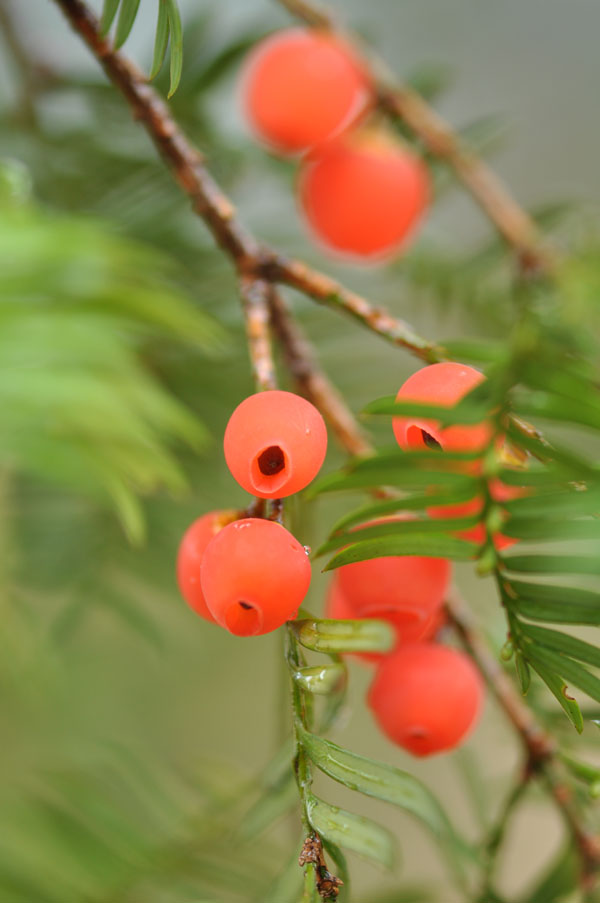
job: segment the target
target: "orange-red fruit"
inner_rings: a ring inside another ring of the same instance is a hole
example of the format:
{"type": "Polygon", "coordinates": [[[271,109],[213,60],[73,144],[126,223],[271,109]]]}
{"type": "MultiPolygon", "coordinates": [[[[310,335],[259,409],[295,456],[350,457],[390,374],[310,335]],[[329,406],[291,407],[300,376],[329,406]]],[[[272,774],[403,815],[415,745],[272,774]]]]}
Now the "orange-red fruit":
{"type": "MultiPolygon", "coordinates": [[[[469,366],[453,362],[445,362],[427,366],[412,374],[401,387],[396,396],[396,401],[417,402],[451,408],[486,378],[481,372],[469,366]]],[[[461,425],[441,427],[438,421],[424,418],[397,416],[392,421],[394,434],[400,447],[406,450],[416,450],[439,446],[445,451],[460,452],[475,451],[484,447],[491,436],[489,424],[461,425]]]]}
{"type": "MultiPolygon", "coordinates": [[[[385,620],[392,624],[395,630],[397,639],[395,649],[402,644],[409,644],[419,641],[424,642],[432,639],[444,624],[444,612],[440,600],[439,605],[421,619],[405,612],[386,609],[381,610],[375,614],[370,614],[369,617],[385,620]]],[[[365,617],[357,615],[355,610],[346,597],[342,589],[337,571],[331,582],[326,602],[325,617],[335,619],[352,619],[365,617]]],[[[387,653],[356,653],[358,657],[367,662],[378,663],[387,653]]]]}
{"type": "Polygon", "coordinates": [[[350,125],[364,112],[370,100],[370,85],[363,67],[350,46],[336,36],[315,30],[296,28],[278,32],[260,42],[250,55],[244,74],[242,89],[242,101],[248,121],[259,138],[274,149],[284,153],[296,153],[321,143],[350,125]]]}
{"type": "Polygon", "coordinates": [[[462,743],[477,721],[483,703],[483,686],[480,676],[469,658],[454,649],[435,644],[416,644],[403,647],[382,661],[369,692],[368,703],[381,730],[394,742],[416,756],[422,757],[453,749],[462,743]]]}
{"type": "Polygon", "coordinates": [[[427,171],[418,157],[387,135],[365,131],[346,134],[310,155],[302,165],[299,181],[299,201],[310,227],[318,240],[331,250],[360,259],[383,259],[397,252],[416,227],[428,202],[429,186],[427,171]]]}
{"type": "Polygon", "coordinates": [[[354,617],[363,618],[380,618],[388,620],[394,624],[402,643],[413,642],[421,637],[431,616],[441,607],[449,586],[451,575],[451,564],[447,559],[410,556],[387,556],[344,565],[337,570],[337,580],[341,591],[354,617]]]}
{"type": "Polygon", "coordinates": [[[250,493],[263,498],[281,498],[302,490],[317,474],[325,457],[327,445],[327,432],[322,416],[312,404],[303,398],[290,392],[274,390],[258,393],[248,397],[235,409],[227,425],[224,438],[224,451],[227,464],[233,476],[242,487],[250,493]]]}
{"type": "Polygon", "coordinates": [[[198,614],[209,621],[215,621],[206,604],[200,581],[200,568],[205,549],[216,534],[226,525],[236,519],[236,512],[228,509],[223,511],[211,511],[194,521],[186,531],[179,546],[176,567],[177,582],[182,596],[189,606],[198,614]]]}
{"type": "Polygon", "coordinates": [[[221,626],[238,636],[250,636],[269,633],[294,617],[309,588],[311,576],[311,567],[304,547],[280,524],[263,519],[245,518],[230,524],[221,530],[207,546],[201,563],[201,585],[207,605],[215,621],[221,626]]]}

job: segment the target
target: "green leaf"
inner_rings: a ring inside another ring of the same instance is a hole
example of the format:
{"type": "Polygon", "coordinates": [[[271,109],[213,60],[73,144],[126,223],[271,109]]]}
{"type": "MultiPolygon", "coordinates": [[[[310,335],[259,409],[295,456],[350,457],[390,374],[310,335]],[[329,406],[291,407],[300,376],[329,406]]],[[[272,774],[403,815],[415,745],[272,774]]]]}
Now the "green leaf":
{"type": "Polygon", "coordinates": [[[515,402],[515,406],[519,413],[527,416],[540,417],[544,419],[568,423],[573,423],[591,428],[596,430],[600,429],[600,406],[588,404],[582,400],[570,398],[561,398],[540,392],[530,394],[525,398],[520,398],[515,402]]]}
{"type": "MultiPolygon", "coordinates": [[[[547,471],[550,483],[553,477],[558,483],[560,479],[560,472],[563,472],[563,483],[565,479],[565,471],[569,479],[573,479],[573,475],[582,478],[598,478],[598,471],[589,460],[580,456],[569,448],[563,446],[555,441],[550,445],[538,438],[526,435],[509,420],[505,434],[520,447],[530,452],[535,456],[539,456],[544,461],[548,460],[554,462],[557,467],[547,471]]],[[[524,478],[523,485],[528,485],[528,480],[524,478]]]]}
{"type": "Polygon", "coordinates": [[[503,533],[514,538],[536,540],[549,539],[572,540],[593,540],[600,539],[600,519],[582,519],[578,520],[568,519],[541,518],[509,517],[503,527],[503,533]]]}
{"type": "Polygon", "coordinates": [[[522,694],[526,695],[529,689],[531,677],[528,665],[524,657],[518,649],[515,655],[515,663],[516,671],[522,694]]]}
{"type": "Polygon", "coordinates": [[[114,43],[115,48],[118,49],[125,43],[132,29],[138,11],[140,0],[121,0],[121,2],[114,43]]]}
{"type": "Polygon", "coordinates": [[[542,516],[548,514],[555,517],[575,517],[590,514],[600,514],[600,488],[577,489],[573,488],[569,490],[532,495],[514,499],[503,503],[503,507],[513,516],[524,517],[542,516]]]}
{"type": "Polygon", "coordinates": [[[340,518],[334,525],[331,531],[332,536],[355,524],[364,523],[370,520],[405,511],[424,511],[428,508],[452,505],[471,500],[473,496],[473,490],[470,483],[464,486],[437,492],[420,493],[415,495],[378,502],[365,505],[340,518]]]}
{"type": "Polygon", "coordinates": [[[547,648],[600,668],[600,649],[580,639],[561,632],[521,622],[521,628],[524,634],[537,645],[541,645],[547,648]]]}
{"type": "Polygon", "coordinates": [[[525,573],[548,574],[559,574],[596,575],[600,574],[600,556],[569,555],[547,555],[518,555],[502,556],[503,563],[508,570],[525,573]]]}
{"type": "Polygon", "coordinates": [[[105,37],[109,31],[119,6],[120,0],[104,0],[100,23],[100,33],[102,37],[105,37]]]}
{"type": "Polygon", "coordinates": [[[370,403],[364,408],[363,413],[369,415],[388,415],[399,416],[424,420],[436,421],[442,425],[459,424],[479,424],[489,416],[488,408],[469,400],[464,401],[453,407],[429,405],[424,403],[404,401],[396,401],[395,396],[386,396],[370,403]]]}
{"type": "Polygon", "coordinates": [[[395,536],[355,543],[343,549],[330,560],[324,569],[326,572],[347,564],[374,558],[393,556],[414,556],[444,558],[462,561],[472,560],[478,552],[478,546],[474,543],[469,542],[443,534],[417,534],[410,536],[395,536]]]}
{"type": "Polygon", "coordinates": [[[345,545],[390,538],[402,539],[407,538],[411,539],[423,537],[433,534],[445,535],[447,531],[456,531],[466,529],[478,524],[482,517],[478,512],[472,516],[459,518],[437,518],[397,520],[371,525],[366,525],[362,528],[343,533],[338,532],[316,550],[315,556],[319,557],[345,545]]]}
{"type": "Polygon", "coordinates": [[[577,662],[564,655],[536,645],[527,649],[527,656],[534,655],[536,661],[554,672],[580,689],[595,700],[600,702],[600,679],[591,673],[577,662]]]}
{"type": "Polygon", "coordinates": [[[169,26],[171,38],[170,59],[170,86],[168,95],[169,99],[175,92],[179,84],[181,76],[183,60],[183,40],[182,25],[177,0],[165,0],[167,5],[168,13],[169,26]]]}
{"type": "Polygon", "coordinates": [[[427,787],[410,774],[392,766],[361,756],[307,731],[298,724],[300,742],[315,765],[333,779],[358,792],[393,804],[417,817],[443,845],[447,844],[452,848],[447,850],[449,857],[454,858],[460,846],[448,818],[439,803],[427,787]]]}
{"type": "Polygon", "coordinates": [[[346,669],[343,663],[332,662],[320,665],[303,667],[292,672],[292,678],[302,689],[313,694],[320,695],[328,695],[338,688],[346,679],[346,669]]]}
{"type": "Polygon", "coordinates": [[[168,13],[167,0],[158,0],[158,16],[155,39],[153,59],[150,75],[150,79],[154,79],[162,67],[167,47],[169,36],[169,18],[168,13]]]}
{"type": "Polygon", "coordinates": [[[329,804],[311,794],[308,799],[307,808],[309,821],[314,830],[325,839],[332,843],[353,851],[385,866],[390,869],[394,860],[394,841],[392,836],[387,830],[370,820],[329,804]]]}
{"type": "Polygon", "coordinates": [[[354,471],[342,471],[328,475],[316,481],[306,493],[306,498],[311,498],[319,494],[327,492],[352,490],[385,486],[399,486],[403,488],[428,489],[434,486],[439,487],[465,488],[469,487],[472,495],[476,495],[478,481],[459,473],[441,470],[427,470],[416,467],[412,469],[389,466],[374,470],[358,469],[354,471]]]}
{"type": "Polygon", "coordinates": [[[541,662],[536,653],[530,651],[528,658],[529,662],[550,690],[564,710],[568,718],[579,733],[583,732],[583,718],[578,704],[576,700],[567,694],[568,688],[562,678],[549,669],[541,662]]]}
{"type": "Polygon", "coordinates": [[[352,620],[305,619],[291,622],[290,626],[299,641],[304,647],[317,652],[331,653],[356,652],[388,652],[395,646],[395,635],[390,625],[385,622],[372,619],[352,620]]]}
{"type": "Polygon", "coordinates": [[[600,624],[600,594],[589,590],[528,582],[513,581],[509,584],[513,591],[506,596],[507,604],[528,618],[568,624],[600,624]],[[518,598],[512,598],[514,593],[518,598]]]}

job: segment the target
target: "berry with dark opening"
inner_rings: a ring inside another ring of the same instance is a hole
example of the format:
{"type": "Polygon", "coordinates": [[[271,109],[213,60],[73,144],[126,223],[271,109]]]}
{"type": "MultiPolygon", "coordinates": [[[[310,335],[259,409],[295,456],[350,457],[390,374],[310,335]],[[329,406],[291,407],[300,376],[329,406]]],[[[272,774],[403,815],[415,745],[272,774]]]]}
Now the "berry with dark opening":
{"type": "MultiPolygon", "coordinates": [[[[443,362],[424,367],[412,374],[401,387],[396,396],[396,401],[419,402],[444,407],[452,407],[485,379],[484,375],[473,367],[453,362],[443,362]]],[[[441,427],[438,421],[425,418],[399,416],[393,418],[392,424],[395,437],[401,448],[408,450],[431,448],[443,451],[460,452],[475,451],[484,447],[490,438],[490,428],[487,423],[441,427]]]]}
{"type": "Polygon", "coordinates": [[[368,694],[368,703],[380,728],[392,741],[416,756],[422,757],[453,749],[462,743],[475,725],[481,712],[483,700],[483,685],[480,675],[469,658],[456,650],[436,644],[417,644],[403,647],[383,659],[368,694]]]}
{"type": "Polygon", "coordinates": [[[311,567],[304,547],[282,526],[276,522],[255,518],[245,518],[230,524],[218,533],[206,548],[201,565],[201,585],[208,608],[218,624],[237,636],[250,636],[268,633],[276,629],[289,619],[293,619],[308,590],[311,577],[311,567]]]}
{"type": "Polygon", "coordinates": [[[251,494],[264,498],[281,498],[302,490],[317,474],[323,462],[327,446],[327,432],[322,416],[312,404],[294,393],[278,390],[260,392],[248,397],[235,409],[228,423],[224,438],[224,451],[227,464],[236,481],[251,494]]]}
{"type": "Polygon", "coordinates": [[[214,619],[206,604],[200,581],[200,567],[204,552],[209,543],[222,528],[236,519],[238,512],[231,510],[209,512],[192,523],[185,533],[179,547],[176,566],[176,572],[178,585],[183,598],[193,610],[207,620],[214,622],[214,619]]]}
{"type": "Polygon", "coordinates": [[[414,231],[427,205],[430,192],[428,174],[420,159],[396,140],[379,132],[364,131],[346,134],[314,152],[303,162],[299,179],[299,202],[308,223],[316,238],[330,250],[362,260],[386,259],[398,251],[414,231]]]}
{"type": "Polygon", "coordinates": [[[250,54],[242,79],[242,102],[245,114],[257,137],[275,150],[284,153],[297,153],[320,144],[354,123],[365,111],[371,99],[370,84],[364,69],[352,48],[337,36],[316,30],[295,28],[278,32],[259,43],[250,54]]]}

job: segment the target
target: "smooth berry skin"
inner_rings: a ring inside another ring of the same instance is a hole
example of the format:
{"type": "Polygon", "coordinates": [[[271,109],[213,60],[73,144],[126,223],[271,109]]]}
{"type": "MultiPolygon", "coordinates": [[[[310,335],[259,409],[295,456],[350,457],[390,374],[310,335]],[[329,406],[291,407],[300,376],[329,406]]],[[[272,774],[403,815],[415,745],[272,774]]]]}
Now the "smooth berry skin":
{"type": "Polygon", "coordinates": [[[205,619],[214,623],[214,619],[206,603],[200,581],[200,568],[205,549],[217,533],[225,526],[235,520],[238,515],[236,511],[230,510],[211,511],[194,521],[186,531],[179,546],[176,567],[177,582],[182,596],[192,610],[205,619]]]}
{"type": "Polygon", "coordinates": [[[370,84],[363,66],[350,46],[336,36],[311,29],[295,28],[278,32],[259,43],[250,54],[242,77],[242,104],[247,120],[258,139],[274,150],[283,154],[296,154],[322,143],[351,125],[366,111],[371,99],[370,84]]]}
{"type": "Polygon", "coordinates": [[[310,155],[302,164],[298,184],[299,204],[308,225],[317,241],[337,255],[349,257],[359,262],[385,260],[398,252],[414,232],[427,206],[430,192],[428,174],[420,159],[402,145],[385,135],[366,131],[346,134],[310,155]]]}
{"type": "Polygon", "coordinates": [[[282,526],[276,522],[255,518],[244,518],[228,525],[215,536],[205,550],[201,566],[201,585],[207,605],[215,621],[236,636],[251,636],[269,633],[294,617],[308,590],[311,578],[311,567],[304,547],[282,526]]]}
{"type": "Polygon", "coordinates": [[[462,744],[476,724],[482,709],[484,693],[482,680],[470,659],[454,649],[436,644],[420,643],[402,647],[382,661],[368,694],[368,703],[381,730],[391,741],[418,757],[424,757],[451,750],[462,744]]]}
{"type": "Polygon", "coordinates": [[[278,390],[260,392],[248,397],[235,409],[227,425],[224,438],[224,451],[227,464],[234,478],[247,492],[262,498],[282,498],[302,490],[314,479],[321,467],[327,450],[327,430],[322,416],[312,404],[294,393],[278,390]]]}
{"type": "MultiPolygon", "coordinates": [[[[393,626],[396,634],[396,643],[393,649],[397,649],[404,644],[410,644],[418,641],[425,642],[433,639],[443,625],[445,620],[443,607],[441,606],[422,619],[407,616],[402,612],[384,610],[376,615],[369,615],[386,621],[393,626]]],[[[354,619],[358,617],[355,612],[353,607],[348,601],[340,585],[337,573],[331,582],[327,596],[324,617],[334,619],[354,619]]],[[[362,662],[378,664],[388,653],[354,653],[362,662]]]]}
{"type": "MultiPolygon", "coordinates": [[[[451,408],[485,379],[481,372],[469,366],[453,362],[442,362],[424,367],[412,374],[401,387],[396,396],[396,401],[417,402],[451,408]]],[[[464,425],[441,427],[437,420],[400,416],[393,418],[392,425],[395,437],[401,448],[405,450],[423,450],[436,443],[445,451],[458,452],[476,451],[485,447],[490,437],[490,428],[488,424],[464,425]]]]}

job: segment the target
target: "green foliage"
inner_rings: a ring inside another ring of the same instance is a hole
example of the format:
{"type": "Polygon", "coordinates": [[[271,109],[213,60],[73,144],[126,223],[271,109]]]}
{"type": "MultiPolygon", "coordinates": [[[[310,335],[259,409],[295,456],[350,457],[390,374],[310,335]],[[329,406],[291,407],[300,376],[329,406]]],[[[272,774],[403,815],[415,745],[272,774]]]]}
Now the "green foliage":
{"type": "Polygon", "coordinates": [[[0,367],[8,376],[0,386],[3,464],[12,472],[25,474],[90,495],[99,501],[113,505],[129,538],[138,543],[144,535],[144,518],[137,497],[163,487],[178,493],[185,487],[185,478],[169,447],[182,442],[200,451],[206,444],[207,432],[200,422],[166,390],[143,363],[143,354],[154,342],[185,344],[214,353],[222,337],[216,325],[194,307],[188,295],[177,286],[170,261],[144,246],[126,241],[99,225],[82,219],[53,215],[30,204],[5,203],[0,224],[0,367]]]}
{"type": "MultiPolygon", "coordinates": [[[[161,69],[170,40],[170,82],[169,97],[175,93],[180,81],[183,62],[183,38],[181,18],[177,0],[158,0],[158,14],[153,57],[150,78],[154,78],[161,69]]],[[[118,49],[123,46],[130,34],[139,11],[140,0],[104,0],[101,22],[102,35],[107,35],[118,12],[118,16],[113,45],[118,49]]]]}

